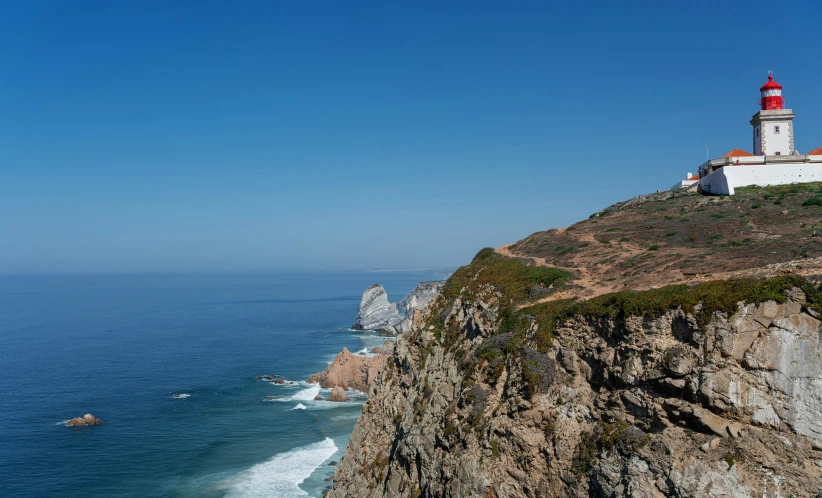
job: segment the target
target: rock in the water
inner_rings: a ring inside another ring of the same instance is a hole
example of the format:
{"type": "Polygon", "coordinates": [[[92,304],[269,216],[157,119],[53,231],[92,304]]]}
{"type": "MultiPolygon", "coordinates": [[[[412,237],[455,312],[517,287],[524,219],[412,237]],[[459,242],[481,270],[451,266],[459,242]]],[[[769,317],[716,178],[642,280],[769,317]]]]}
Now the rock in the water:
{"type": "Polygon", "coordinates": [[[307,382],[312,383],[318,383],[324,388],[333,388],[339,386],[345,389],[352,388],[363,392],[367,392],[371,382],[380,368],[386,362],[386,355],[381,355],[370,358],[353,354],[345,347],[341,352],[337,354],[334,360],[324,371],[312,375],[307,382]]]}
{"type": "Polygon", "coordinates": [[[343,388],[339,386],[333,388],[331,395],[326,401],[338,402],[342,402],[350,400],[349,399],[346,394],[343,388]]]}
{"type": "Polygon", "coordinates": [[[398,312],[396,304],[389,302],[385,289],[379,284],[374,284],[366,289],[362,297],[360,306],[355,323],[351,326],[355,330],[378,330],[387,326],[392,326],[400,322],[401,318],[398,312]]]}
{"type": "Polygon", "coordinates": [[[82,417],[73,418],[64,424],[68,427],[76,427],[92,425],[98,425],[103,422],[99,419],[95,418],[92,414],[86,414],[82,417]]]}
{"type": "Polygon", "coordinates": [[[318,395],[314,397],[314,400],[322,400],[324,399],[320,396],[318,395]]]}
{"type": "Polygon", "coordinates": [[[443,281],[420,282],[412,292],[407,295],[399,304],[405,315],[401,316],[398,311],[398,304],[389,302],[384,288],[378,284],[374,284],[365,291],[362,298],[357,318],[352,328],[356,330],[373,330],[382,335],[395,336],[408,331],[411,326],[414,312],[424,310],[428,305],[439,293],[444,283],[443,281]]]}

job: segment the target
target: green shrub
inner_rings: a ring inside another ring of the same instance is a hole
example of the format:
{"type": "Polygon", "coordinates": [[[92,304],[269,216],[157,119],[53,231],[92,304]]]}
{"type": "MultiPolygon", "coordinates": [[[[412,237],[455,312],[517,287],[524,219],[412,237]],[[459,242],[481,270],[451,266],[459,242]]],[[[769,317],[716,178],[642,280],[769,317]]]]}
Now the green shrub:
{"type": "Polygon", "coordinates": [[[480,250],[475,256],[472,261],[472,263],[476,263],[490,258],[496,255],[495,248],[487,247],[480,250]]]}
{"type": "Polygon", "coordinates": [[[647,251],[656,251],[661,247],[658,245],[653,245],[649,247],[648,247],[647,251]]]}
{"type": "Polygon", "coordinates": [[[809,307],[822,312],[822,291],[815,285],[799,276],[787,275],[762,280],[752,279],[736,279],[705,282],[692,286],[681,284],[643,291],[626,291],[602,295],[585,301],[569,299],[545,302],[523,308],[520,312],[532,316],[539,326],[533,340],[538,351],[545,352],[549,349],[557,326],[575,316],[582,316],[593,319],[607,317],[620,320],[632,316],[658,317],[670,310],[680,307],[687,312],[692,313],[704,324],[716,310],[731,314],[737,311],[737,302],[760,303],[769,299],[783,304],[787,298],[784,290],[799,286],[806,294],[809,307]],[[694,307],[702,303],[702,309],[697,313],[694,307]]]}
{"type": "Polygon", "coordinates": [[[822,206],[822,197],[814,197],[804,201],[802,204],[804,206],[822,206]]]}

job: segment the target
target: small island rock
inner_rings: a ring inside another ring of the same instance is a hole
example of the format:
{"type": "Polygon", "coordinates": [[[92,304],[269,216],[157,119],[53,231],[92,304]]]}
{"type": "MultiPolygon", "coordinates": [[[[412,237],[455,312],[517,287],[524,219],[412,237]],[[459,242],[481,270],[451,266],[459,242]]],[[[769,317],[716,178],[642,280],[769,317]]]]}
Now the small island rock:
{"type": "Polygon", "coordinates": [[[338,402],[342,402],[350,400],[349,399],[346,394],[342,387],[336,385],[332,391],[331,396],[326,401],[338,402]]]}
{"type": "Polygon", "coordinates": [[[366,289],[362,297],[355,323],[351,326],[353,330],[378,330],[399,323],[401,319],[396,304],[389,302],[385,289],[379,284],[374,284],[366,289]]]}
{"type": "Polygon", "coordinates": [[[92,425],[98,425],[103,422],[99,419],[95,418],[92,414],[86,414],[82,417],[72,418],[64,424],[68,427],[78,427],[92,425]]]}

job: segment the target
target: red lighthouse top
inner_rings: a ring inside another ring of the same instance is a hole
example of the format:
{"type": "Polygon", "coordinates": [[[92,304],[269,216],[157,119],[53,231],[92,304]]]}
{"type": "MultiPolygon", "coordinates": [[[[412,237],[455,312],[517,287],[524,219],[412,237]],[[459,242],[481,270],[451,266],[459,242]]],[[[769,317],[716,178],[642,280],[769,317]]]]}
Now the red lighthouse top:
{"type": "Polygon", "coordinates": [[[761,99],[760,101],[762,110],[782,110],[784,103],[782,95],[782,86],[773,80],[773,75],[769,74],[767,83],[760,88],[761,95],[761,99]]]}

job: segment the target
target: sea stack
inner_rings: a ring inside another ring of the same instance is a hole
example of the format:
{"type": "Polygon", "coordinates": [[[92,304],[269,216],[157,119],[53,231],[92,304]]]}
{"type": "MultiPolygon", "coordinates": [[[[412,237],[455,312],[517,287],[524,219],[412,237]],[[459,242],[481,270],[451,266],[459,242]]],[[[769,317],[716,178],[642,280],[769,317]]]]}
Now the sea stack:
{"type": "Polygon", "coordinates": [[[349,400],[343,388],[339,386],[333,388],[331,395],[327,400],[333,402],[344,402],[349,400]]]}
{"type": "Polygon", "coordinates": [[[374,284],[366,289],[362,297],[360,307],[355,322],[351,328],[355,330],[372,330],[379,331],[387,327],[391,327],[401,321],[401,319],[395,303],[390,303],[385,290],[380,284],[374,284]]]}

